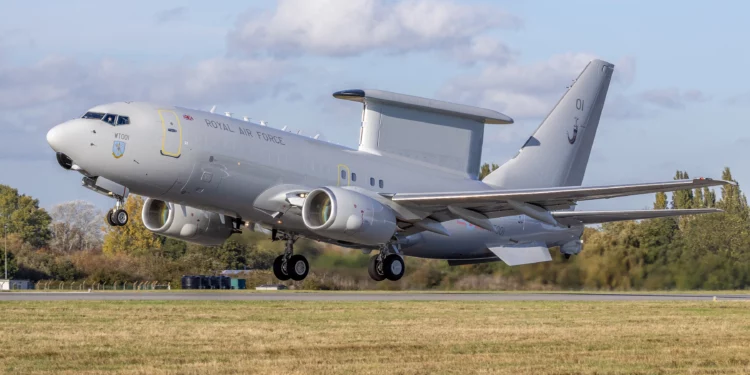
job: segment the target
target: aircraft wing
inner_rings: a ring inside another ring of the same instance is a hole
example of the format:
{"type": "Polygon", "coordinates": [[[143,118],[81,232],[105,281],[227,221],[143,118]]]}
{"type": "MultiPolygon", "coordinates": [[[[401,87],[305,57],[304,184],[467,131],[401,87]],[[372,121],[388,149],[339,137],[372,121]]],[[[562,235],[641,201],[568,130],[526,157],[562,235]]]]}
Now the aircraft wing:
{"type": "Polygon", "coordinates": [[[654,183],[585,187],[561,187],[534,189],[491,190],[468,192],[422,193],[398,193],[393,195],[391,199],[401,204],[409,204],[421,207],[443,207],[451,205],[456,205],[468,208],[481,208],[504,202],[513,201],[530,203],[543,207],[565,205],[573,205],[578,201],[604,199],[643,194],[691,189],[729,184],[735,184],[728,181],[708,179],[691,179],[654,183]]]}
{"type": "Polygon", "coordinates": [[[676,180],[664,182],[606,186],[581,187],[577,186],[533,189],[515,189],[459,192],[415,193],[397,193],[390,197],[392,201],[405,207],[430,213],[430,218],[439,222],[447,221],[459,218],[491,231],[492,227],[487,219],[522,214],[553,225],[560,224],[550,211],[568,209],[579,201],[614,198],[625,196],[692,189],[729,184],[735,184],[734,182],[701,178],[689,180],[676,180]]]}
{"type": "Polygon", "coordinates": [[[675,216],[699,214],[716,213],[723,212],[723,210],[710,208],[704,209],[672,209],[650,210],[603,211],[563,211],[551,212],[552,217],[563,223],[574,224],[593,224],[617,221],[648,219],[675,216]]]}

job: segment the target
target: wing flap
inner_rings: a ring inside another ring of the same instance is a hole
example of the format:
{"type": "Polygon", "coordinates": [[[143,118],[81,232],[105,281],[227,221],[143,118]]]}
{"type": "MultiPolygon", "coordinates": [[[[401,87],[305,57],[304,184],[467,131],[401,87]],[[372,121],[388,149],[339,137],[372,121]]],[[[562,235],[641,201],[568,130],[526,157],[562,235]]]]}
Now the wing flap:
{"type": "Polygon", "coordinates": [[[637,210],[615,211],[559,211],[551,213],[552,217],[561,222],[568,224],[594,224],[617,221],[635,220],[677,216],[715,213],[724,212],[719,209],[708,208],[706,209],[674,209],[652,210],[637,210]]]}
{"type": "Polygon", "coordinates": [[[519,245],[488,246],[488,249],[509,266],[528,264],[551,261],[552,259],[549,250],[543,243],[534,243],[519,245]]]}

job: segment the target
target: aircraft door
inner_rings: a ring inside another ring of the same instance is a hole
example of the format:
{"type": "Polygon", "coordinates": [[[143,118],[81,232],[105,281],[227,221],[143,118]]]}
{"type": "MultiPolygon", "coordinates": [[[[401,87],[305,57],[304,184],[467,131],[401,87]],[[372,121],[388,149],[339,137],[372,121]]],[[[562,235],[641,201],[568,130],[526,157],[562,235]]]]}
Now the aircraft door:
{"type": "Polygon", "coordinates": [[[175,112],[170,110],[158,110],[162,125],[163,131],[162,133],[161,154],[167,156],[177,158],[181,156],[182,138],[182,133],[181,124],[179,118],[175,112]]]}
{"type": "Polygon", "coordinates": [[[351,182],[351,174],[348,166],[347,166],[343,164],[339,164],[338,167],[338,171],[337,186],[349,186],[351,182]]]}

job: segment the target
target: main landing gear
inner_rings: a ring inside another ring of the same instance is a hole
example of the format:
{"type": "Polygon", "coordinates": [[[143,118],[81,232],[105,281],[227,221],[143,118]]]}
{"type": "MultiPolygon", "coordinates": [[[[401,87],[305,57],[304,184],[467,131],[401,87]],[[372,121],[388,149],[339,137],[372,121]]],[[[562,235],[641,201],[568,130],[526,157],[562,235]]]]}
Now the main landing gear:
{"type": "Polygon", "coordinates": [[[118,197],[116,203],[115,207],[107,212],[106,217],[107,221],[110,226],[123,226],[127,224],[129,219],[129,215],[124,209],[124,199],[118,197]]]}
{"type": "MultiPolygon", "coordinates": [[[[309,270],[309,264],[306,258],[302,255],[299,254],[293,255],[293,246],[298,238],[297,236],[293,235],[284,234],[282,238],[286,240],[285,252],[274,260],[273,267],[274,274],[276,278],[282,281],[291,279],[295,281],[301,281],[307,277],[309,270]]],[[[275,238],[275,232],[273,237],[275,238]]]]}
{"type": "Polygon", "coordinates": [[[393,281],[397,281],[404,275],[405,267],[403,258],[400,253],[399,245],[394,243],[390,243],[385,245],[381,246],[379,254],[375,255],[371,257],[368,266],[368,273],[373,280],[378,281],[382,281],[386,279],[393,281]]]}

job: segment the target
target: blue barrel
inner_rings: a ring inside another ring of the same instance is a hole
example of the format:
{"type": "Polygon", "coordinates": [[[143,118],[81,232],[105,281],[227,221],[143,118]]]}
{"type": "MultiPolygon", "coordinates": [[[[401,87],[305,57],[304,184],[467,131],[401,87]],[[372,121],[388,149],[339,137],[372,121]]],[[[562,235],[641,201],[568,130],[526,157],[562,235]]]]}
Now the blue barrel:
{"type": "Polygon", "coordinates": [[[220,277],[218,276],[210,276],[210,288],[213,289],[221,289],[221,284],[220,277]]]}
{"type": "Polygon", "coordinates": [[[211,289],[211,285],[210,278],[209,276],[199,276],[201,280],[201,285],[200,289],[211,289]]]}
{"type": "Polygon", "coordinates": [[[227,276],[220,276],[220,281],[221,289],[231,289],[231,278],[227,276]]]}

